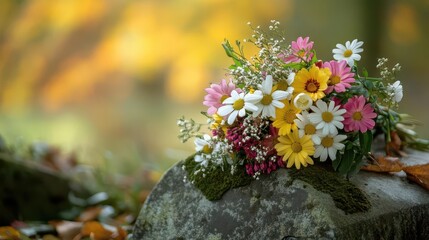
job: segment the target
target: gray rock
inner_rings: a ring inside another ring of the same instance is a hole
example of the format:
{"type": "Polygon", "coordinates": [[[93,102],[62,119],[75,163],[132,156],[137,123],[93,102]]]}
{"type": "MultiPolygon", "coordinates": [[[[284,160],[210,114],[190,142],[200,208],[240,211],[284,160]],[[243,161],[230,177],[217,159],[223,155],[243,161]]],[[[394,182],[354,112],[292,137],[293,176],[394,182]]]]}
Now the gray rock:
{"type": "MultiPolygon", "coordinates": [[[[221,200],[215,201],[209,201],[192,184],[183,182],[184,171],[179,163],[171,168],[153,190],[143,207],[134,228],[132,239],[295,239],[429,239],[429,192],[415,184],[409,183],[403,175],[395,175],[360,172],[350,180],[366,194],[372,206],[368,212],[351,214],[346,214],[335,206],[331,196],[316,190],[306,182],[295,180],[292,185],[286,187],[284,183],[290,180],[290,172],[282,168],[269,176],[258,181],[253,181],[250,185],[230,190],[225,193],[221,200]]],[[[429,160],[429,154],[413,152],[408,159],[416,155],[421,159],[429,160]]]]}

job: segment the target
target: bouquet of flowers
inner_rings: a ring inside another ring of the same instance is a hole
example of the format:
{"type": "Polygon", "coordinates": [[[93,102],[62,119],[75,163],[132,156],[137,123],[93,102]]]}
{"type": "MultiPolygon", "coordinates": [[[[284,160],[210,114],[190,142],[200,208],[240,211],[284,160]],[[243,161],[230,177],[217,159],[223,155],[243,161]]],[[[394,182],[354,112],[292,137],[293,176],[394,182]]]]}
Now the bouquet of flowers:
{"type": "Polygon", "coordinates": [[[378,59],[377,67],[380,71],[380,78],[368,77],[368,71],[358,65],[363,49],[363,42],[356,39],[336,46],[332,51],[334,59],[318,60],[313,42],[307,37],[300,37],[289,45],[279,30],[279,22],[272,21],[268,31],[264,31],[259,27],[254,28],[252,37],[243,41],[256,45],[259,50],[258,54],[250,58],[245,57],[242,43],[237,40],[234,48],[227,40],[223,44],[223,48],[234,63],[229,68],[229,80],[222,79],[220,83],[214,83],[205,89],[206,93],[203,104],[209,108],[203,113],[208,119],[208,128],[211,134],[200,132],[203,125],[183,117],[177,121],[181,129],[179,138],[184,142],[195,136],[195,147],[196,153],[193,157],[192,174],[204,177],[215,169],[230,170],[232,174],[240,170],[257,179],[263,174],[269,174],[280,168],[293,168],[300,169],[319,162],[332,162],[333,169],[343,174],[357,173],[366,159],[373,159],[371,147],[374,136],[380,134],[384,135],[386,147],[399,132],[403,142],[411,146],[420,146],[427,149],[427,143],[420,143],[411,129],[407,128],[409,122],[405,116],[394,111],[403,97],[403,88],[401,82],[394,77],[401,68],[398,63],[391,68],[387,67],[388,60],[384,58],[378,59]]]}

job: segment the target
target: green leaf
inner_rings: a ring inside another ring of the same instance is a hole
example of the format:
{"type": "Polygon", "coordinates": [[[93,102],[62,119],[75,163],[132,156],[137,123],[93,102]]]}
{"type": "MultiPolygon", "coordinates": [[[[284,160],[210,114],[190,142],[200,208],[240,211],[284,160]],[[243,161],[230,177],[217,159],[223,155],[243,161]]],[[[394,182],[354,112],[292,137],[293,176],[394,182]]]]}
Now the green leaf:
{"type": "Polygon", "coordinates": [[[366,133],[359,132],[359,140],[360,146],[362,153],[366,155],[367,154],[372,151],[371,150],[372,140],[373,136],[371,131],[364,132],[366,133]]]}
{"type": "Polygon", "coordinates": [[[368,76],[368,72],[366,68],[363,68],[362,70],[362,74],[366,79],[368,76]]]}
{"type": "Polygon", "coordinates": [[[353,161],[355,157],[355,153],[353,149],[352,149],[344,152],[344,156],[343,157],[340,165],[338,169],[338,171],[342,174],[347,174],[352,166],[353,165],[353,161]]]}

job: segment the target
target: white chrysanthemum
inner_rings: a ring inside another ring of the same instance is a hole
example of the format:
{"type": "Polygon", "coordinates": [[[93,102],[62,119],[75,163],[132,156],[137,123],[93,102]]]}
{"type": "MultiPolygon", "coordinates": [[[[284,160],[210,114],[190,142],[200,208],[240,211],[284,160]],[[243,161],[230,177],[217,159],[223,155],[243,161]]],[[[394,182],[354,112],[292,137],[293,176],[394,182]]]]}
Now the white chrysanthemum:
{"type": "Polygon", "coordinates": [[[389,94],[396,103],[398,103],[402,100],[403,96],[403,88],[400,81],[399,80],[394,83],[387,86],[387,90],[389,94]]]}
{"type": "Polygon", "coordinates": [[[321,130],[317,130],[315,124],[311,123],[308,117],[309,113],[306,111],[304,111],[299,114],[296,115],[297,119],[294,120],[294,121],[298,128],[299,137],[301,138],[305,135],[311,135],[311,138],[314,144],[320,144],[321,140],[319,135],[322,133],[321,130]]]}
{"type": "Polygon", "coordinates": [[[196,149],[197,153],[194,158],[195,161],[199,163],[203,166],[207,167],[210,156],[213,151],[213,146],[212,139],[208,134],[204,134],[202,138],[196,138],[194,141],[195,147],[195,151],[196,149]]]}
{"type": "Polygon", "coordinates": [[[363,45],[363,42],[356,39],[354,39],[351,43],[348,40],[345,45],[345,46],[341,44],[337,44],[336,46],[337,48],[332,50],[333,56],[334,59],[338,61],[345,60],[346,60],[349,66],[353,66],[354,65],[354,61],[358,61],[362,58],[361,57],[359,53],[363,52],[363,48],[359,48],[363,45]]]}
{"type": "Polygon", "coordinates": [[[273,79],[271,75],[267,75],[266,79],[259,86],[259,90],[256,90],[253,94],[249,94],[249,99],[257,101],[256,105],[259,109],[253,113],[254,118],[262,113],[261,117],[271,117],[275,118],[276,114],[275,109],[278,108],[282,108],[286,105],[280,101],[285,99],[291,94],[287,92],[280,90],[276,90],[272,93],[273,83],[273,79]]]}
{"type": "Polygon", "coordinates": [[[313,112],[308,115],[309,120],[316,125],[316,129],[322,129],[322,135],[332,134],[335,135],[339,133],[337,129],[343,129],[344,126],[342,122],[344,119],[343,114],[347,111],[344,109],[339,109],[341,105],[335,106],[335,101],[330,101],[328,107],[327,103],[321,100],[316,101],[316,106],[311,106],[310,108],[313,112]]]}
{"type": "Polygon", "coordinates": [[[345,140],[347,137],[346,135],[342,135],[328,134],[328,135],[321,137],[321,142],[315,146],[316,148],[315,152],[314,157],[319,157],[320,161],[324,162],[325,161],[327,160],[328,156],[332,161],[336,159],[336,155],[338,150],[342,150],[343,149],[345,145],[341,142],[345,140]]]}
{"type": "Polygon", "coordinates": [[[294,102],[293,102],[296,107],[302,110],[306,110],[312,106],[313,102],[313,101],[309,95],[305,93],[300,93],[294,98],[294,102]]]}
{"type": "Polygon", "coordinates": [[[234,89],[231,93],[231,97],[228,98],[224,100],[222,104],[225,105],[218,108],[218,115],[223,116],[221,117],[228,116],[227,123],[230,125],[232,125],[238,116],[243,117],[245,116],[247,110],[251,112],[255,112],[259,109],[253,104],[257,102],[257,99],[250,95],[252,94],[237,93],[234,89]]]}

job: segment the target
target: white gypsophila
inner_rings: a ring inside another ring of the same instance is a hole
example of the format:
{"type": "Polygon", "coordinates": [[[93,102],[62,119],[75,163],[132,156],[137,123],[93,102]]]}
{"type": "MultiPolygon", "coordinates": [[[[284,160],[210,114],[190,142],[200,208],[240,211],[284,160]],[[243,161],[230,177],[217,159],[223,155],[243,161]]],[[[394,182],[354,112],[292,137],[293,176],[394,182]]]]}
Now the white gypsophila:
{"type": "Polygon", "coordinates": [[[313,101],[311,97],[308,94],[304,93],[300,93],[295,97],[293,102],[296,107],[302,110],[306,110],[312,106],[313,105],[313,101]]]}
{"type": "Polygon", "coordinates": [[[361,57],[359,53],[363,52],[363,48],[359,48],[363,45],[363,41],[359,41],[355,38],[352,42],[348,41],[347,41],[345,45],[340,44],[336,44],[337,48],[332,50],[333,56],[334,59],[338,61],[346,60],[349,66],[351,67],[354,65],[354,61],[358,61],[362,58],[361,57]]]}
{"type": "Polygon", "coordinates": [[[328,156],[333,162],[336,158],[336,155],[338,150],[343,150],[345,146],[342,142],[343,141],[348,137],[345,135],[328,134],[328,135],[321,137],[321,142],[315,146],[315,152],[314,157],[319,157],[320,161],[323,162],[327,160],[328,156]]]}
{"type": "Polygon", "coordinates": [[[389,95],[392,99],[394,101],[397,103],[398,103],[402,100],[403,96],[403,88],[400,81],[398,80],[392,84],[388,84],[387,89],[389,95]]]}
{"type": "Polygon", "coordinates": [[[261,117],[271,117],[276,118],[276,113],[275,108],[282,108],[286,105],[280,101],[287,98],[290,94],[286,91],[278,90],[272,92],[273,84],[273,79],[271,75],[267,75],[265,81],[263,81],[261,85],[258,86],[260,90],[256,90],[253,94],[249,94],[249,99],[255,99],[258,110],[253,113],[253,117],[258,117],[261,113],[261,117]]]}
{"type": "Polygon", "coordinates": [[[223,117],[228,115],[227,124],[232,125],[238,116],[241,117],[245,117],[246,111],[254,112],[259,109],[253,104],[257,102],[257,99],[253,98],[251,94],[237,93],[236,90],[233,90],[230,97],[224,100],[222,104],[224,104],[218,110],[217,114],[223,117]]]}
{"type": "Polygon", "coordinates": [[[318,100],[316,103],[316,106],[311,106],[310,108],[313,112],[308,115],[309,120],[316,125],[316,129],[322,129],[322,135],[332,134],[334,135],[338,134],[338,129],[343,129],[344,126],[342,122],[344,119],[343,114],[347,111],[344,109],[340,109],[340,105],[336,106],[334,101],[330,101],[328,107],[327,103],[322,100],[318,100]]]}
{"type": "Polygon", "coordinates": [[[322,132],[319,128],[319,130],[316,129],[316,125],[311,122],[308,117],[309,113],[306,111],[304,111],[299,114],[296,115],[297,117],[294,121],[298,128],[298,133],[300,138],[301,138],[305,135],[310,135],[312,140],[314,144],[320,144],[321,141],[320,136],[322,132]]]}

